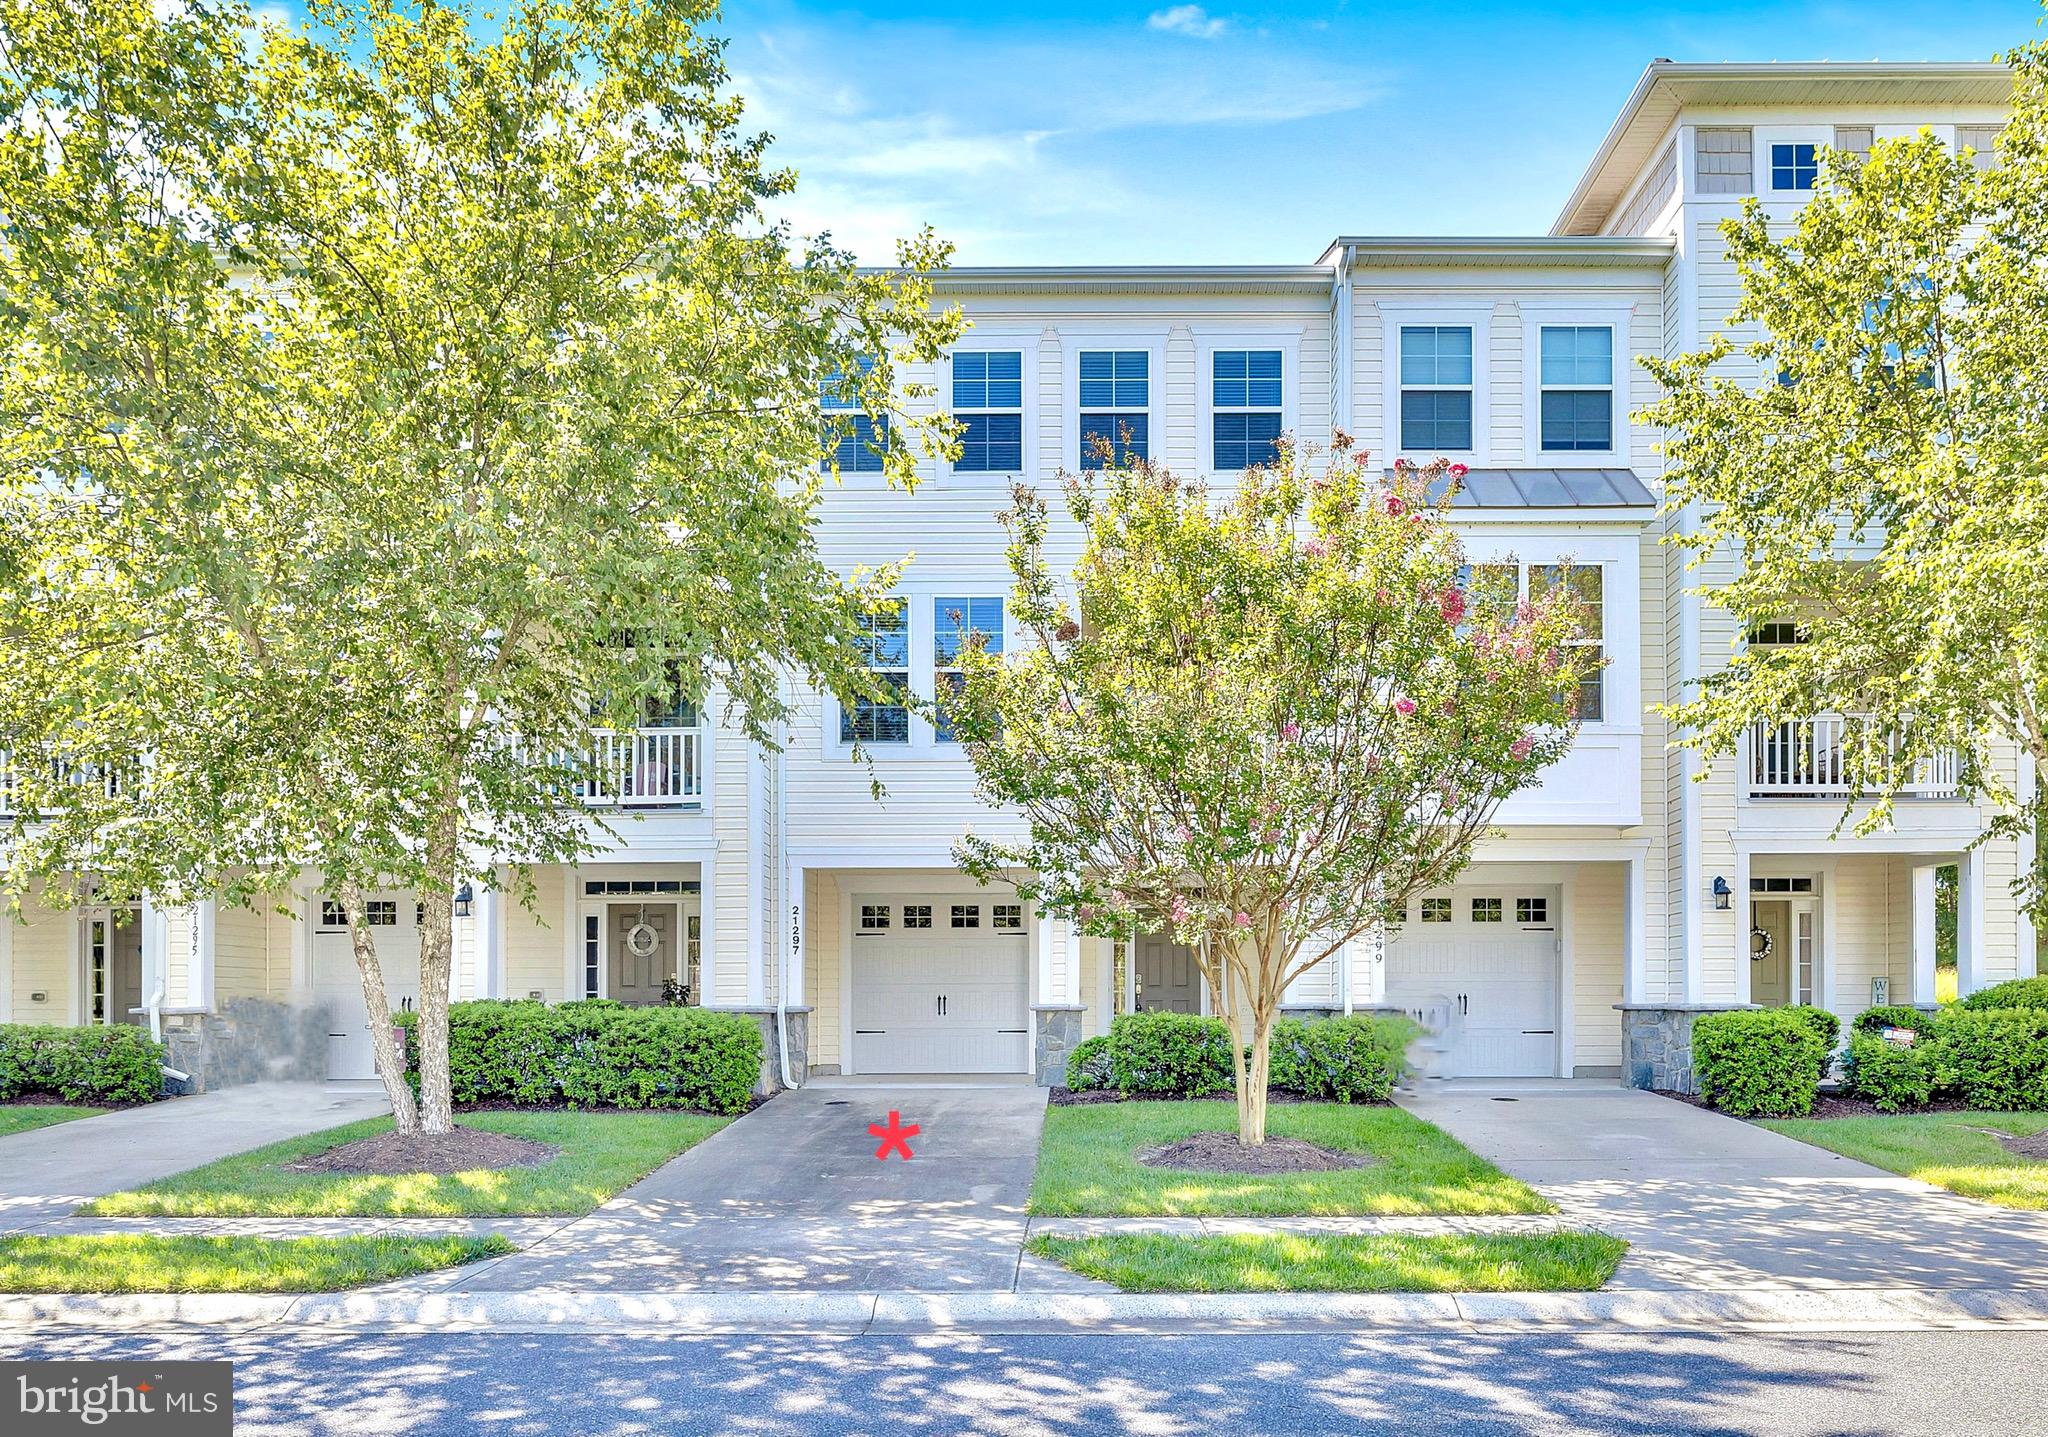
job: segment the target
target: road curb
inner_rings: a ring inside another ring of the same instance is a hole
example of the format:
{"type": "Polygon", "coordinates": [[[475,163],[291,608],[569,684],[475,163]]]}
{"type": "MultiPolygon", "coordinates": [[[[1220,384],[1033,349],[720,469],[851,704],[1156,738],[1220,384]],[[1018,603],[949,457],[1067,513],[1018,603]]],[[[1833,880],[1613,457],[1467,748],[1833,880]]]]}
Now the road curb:
{"type": "Polygon", "coordinates": [[[0,1328],[259,1327],[440,1331],[601,1331],[677,1333],[1258,1332],[1452,1327],[1682,1329],[1751,1328],[1885,1330],[1951,1326],[2048,1327],[2048,1289],[1834,1289],[1490,1294],[1231,1294],[1203,1295],[980,1292],[709,1292],[705,1293],[555,1292],[362,1293],[319,1295],[144,1294],[113,1296],[0,1295],[0,1328]]]}

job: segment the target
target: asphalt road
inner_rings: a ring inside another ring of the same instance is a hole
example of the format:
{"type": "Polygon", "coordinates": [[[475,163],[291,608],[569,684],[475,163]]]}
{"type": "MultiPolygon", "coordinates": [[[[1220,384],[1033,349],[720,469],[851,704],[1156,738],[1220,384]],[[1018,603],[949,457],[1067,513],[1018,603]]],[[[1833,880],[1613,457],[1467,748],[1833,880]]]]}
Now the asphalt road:
{"type": "Polygon", "coordinates": [[[1393,1431],[1407,1437],[1441,1433],[1874,1434],[2030,1434],[2048,1427],[2048,1333],[1986,1330],[1884,1334],[1435,1334],[1351,1336],[647,1337],[614,1335],[237,1333],[215,1329],[168,1337],[70,1332],[48,1338],[0,1332],[0,1358],[232,1358],[236,1363],[237,1433],[609,1437],[613,1434],[1111,1434],[1162,1437],[1393,1431]]]}

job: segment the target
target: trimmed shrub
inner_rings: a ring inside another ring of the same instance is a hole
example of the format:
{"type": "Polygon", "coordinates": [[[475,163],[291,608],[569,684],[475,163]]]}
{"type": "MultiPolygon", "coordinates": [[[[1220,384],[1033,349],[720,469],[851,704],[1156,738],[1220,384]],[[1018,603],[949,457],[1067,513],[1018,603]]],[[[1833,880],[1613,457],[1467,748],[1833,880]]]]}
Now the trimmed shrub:
{"type": "Polygon", "coordinates": [[[1782,1010],[1798,1017],[1809,1025],[1821,1042],[1826,1054],[1832,1054],[1840,1044],[1841,1020],[1829,1010],[1813,1005],[1793,1005],[1782,1010]]]}
{"type": "Polygon", "coordinates": [[[1815,1022],[1800,1012],[1783,1008],[1718,1012],[1701,1015],[1693,1025],[1692,1052],[1702,1098],[1712,1106],[1735,1116],[1800,1116],[1810,1113],[1829,1054],[1815,1022]]]}
{"type": "Polygon", "coordinates": [[[2048,1109],[2048,1012],[2026,1009],[1978,1011],[1957,1006],[1944,1011],[1936,1025],[1937,1086],[1955,1089],[1956,1095],[1972,1107],[1993,1110],[2048,1109]]]}
{"type": "Polygon", "coordinates": [[[1114,1085],[1123,1092],[1163,1093],[1190,1099],[1234,1091],[1234,1070],[1229,1033],[1222,1020],[1190,1014],[1156,1012],[1125,1014],[1112,1020],[1110,1046],[1114,1085]]]}
{"type": "Polygon", "coordinates": [[[1972,1010],[2026,1009],[2048,1010],[2048,977],[2034,977],[2008,981],[1983,989],[1960,1000],[1960,1007],[1972,1010]]]}
{"type": "Polygon", "coordinates": [[[1885,1028],[1890,1027],[1906,1029],[1924,1037],[1931,1036],[1936,1015],[1908,1006],[1892,1005],[1866,1009],[1852,1021],[1852,1034],[1877,1035],[1885,1028]]]}
{"type": "Polygon", "coordinates": [[[1114,1075],[1109,1036],[1099,1035],[1082,1041],[1069,1055],[1065,1072],[1066,1086],[1073,1091],[1093,1091],[1108,1088],[1114,1075]]]}
{"type": "Polygon", "coordinates": [[[1269,1086],[1316,1099],[1346,1103],[1387,1101],[1405,1066],[1405,1049],[1420,1030],[1405,1018],[1358,1015],[1314,1020],[1283,1019],[1276,1023],[1271,1040],[1269,1086]]]}
{"type": "Polygon", "coordinates": [[[163,1095],[163,1047],[140,1027],[120,1024],[73,1027],[49,1025],[0,1025],[0,1102],[24,1096],[52,1096],[69,1103],[142,1103],[163,1095]]]}
{"type": "Polygon", "coordinates": [[[1922,1107],[1930,1102],[1937,1085],[1940,1062],[1938,1044],[1924,1040],[1908,1045],[1891,1042],[1873,1034],[1860,1031],[1852,1033],[1845,1068],[1845,1091],[1870,1102],[1883,1111],[1893,1112],[1922,1107]]]}
{"type": "MultiPolygon", "coordinates": [[[[672,1007],[631,1007],[607,1000],[580,1000],[551,1007],[532,1000],[480,1000],[450,1005],[451,1093],[456,1104],[501,1103],[581,1107],[680,1108],[719,1113],[744,1112],[759,1074],[764,1049],[759,1027],[745,1015],[672,1007]]],[[[398,1015],[407,1035],[408,1076],[418,1086],[417,1014],[398,1015]]]]}

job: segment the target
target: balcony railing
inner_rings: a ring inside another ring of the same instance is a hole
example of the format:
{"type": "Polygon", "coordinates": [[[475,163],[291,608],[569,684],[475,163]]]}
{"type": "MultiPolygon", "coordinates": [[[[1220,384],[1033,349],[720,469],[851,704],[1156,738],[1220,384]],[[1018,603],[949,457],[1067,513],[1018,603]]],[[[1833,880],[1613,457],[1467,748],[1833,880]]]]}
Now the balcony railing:
{"type": "Polygon", "coordinates": [[[704,783],[702,730],[695,728],[657,726],[626,730],[594,730],[590,763],[595,776],[580,787],[580,796],[593,805],[638,808],[695,806],[702,804],[704,783]]]}
{"type": "MultiPolygon", "coordinates": [[[[1849,753],[1861,739],[1857,731],[1871,721],[1862,715],[1818,715],[1777,724],[1757,723],[1749,736],[1749,791],[1752,798],[1850,798],[1860,792],[1850,773],[1849,753]]],[[[1955,796],[1959,786],[1960,760],[1955,750],[1943,750],[1917,763],[1911,780],[1899,789],[1900,797],[1947,798],[1955,796]]]]}
{"type": "MultiPolygon", "coordinates": [[[[57,786],[96,788],[108,796],[115,796],[123,790],[121,773],[98,765],[65,761],[54,764],[50,774],[57,786]]],[[[14,817],[19,797],[19,771],[10,755],[0,750],[0,817],[14,817]]]]}

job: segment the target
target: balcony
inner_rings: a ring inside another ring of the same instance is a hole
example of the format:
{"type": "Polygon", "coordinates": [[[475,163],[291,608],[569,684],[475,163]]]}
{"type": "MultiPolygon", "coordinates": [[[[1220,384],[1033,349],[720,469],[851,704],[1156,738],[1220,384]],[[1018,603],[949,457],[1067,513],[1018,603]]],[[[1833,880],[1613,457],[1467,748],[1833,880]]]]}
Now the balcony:
{"type": "Polygon", "coordinates": [[[588,761],[595,775],[577,788],[578,795],[593,806],[637,809],[702,807],[704,788],[704,735],[698,727],[651,726],[628,730],[595,729],[588,761]]]}
{"type": "MultiPolygon", "coordinates": [[[[58,784],[98,789],[111,798],[122,791],[123,778],[120,772],[97,765],[72,762],[60,762],[53,767],[53,776],[58,784]]],[[[16,815],[19,789],[17,768],[9,754],[0,750],[0,818],[10,818],[16,815]]]]}
{"type": "MultiPolygon", "coordinates": [[[[1763,799],[1830,799],[1840,802],[1859,796],[1859,790],[1850,777],[1849,753],[1861,739],[1858,730],[1872,721],[1865,715],[1819,715],[1776,724],[1758,723],[1750,731],[1746,764],[1749,797],[1763,799]]],[[[1954,799],[1959,788],[1960,758],[1954,750],[1945,750],[1918,763],[1911,780],[1900,788],[1898,797],[1920,799],[1954,799]]]]}

